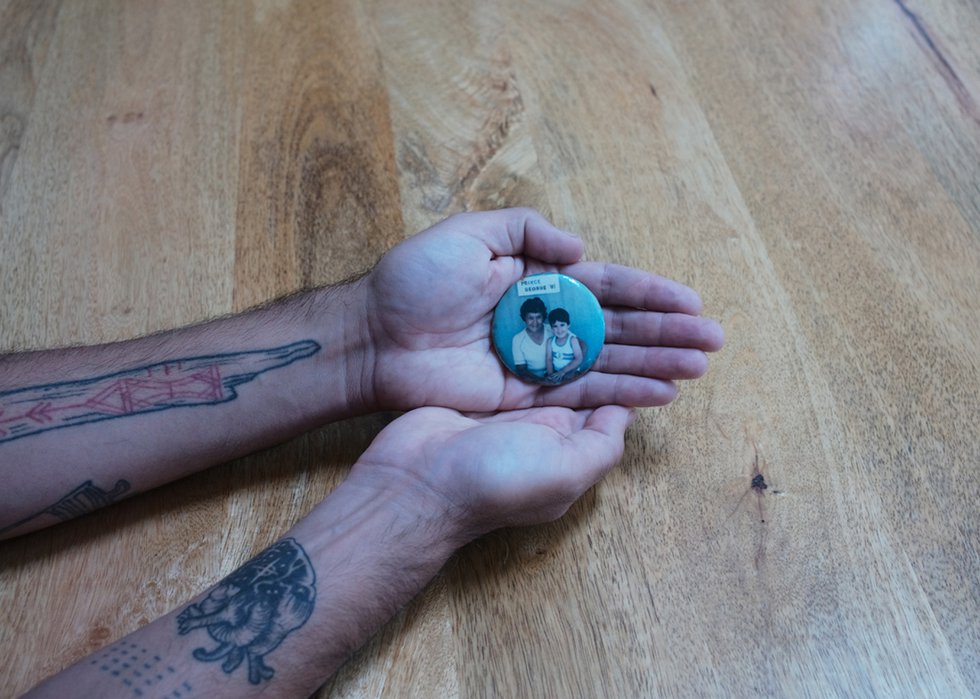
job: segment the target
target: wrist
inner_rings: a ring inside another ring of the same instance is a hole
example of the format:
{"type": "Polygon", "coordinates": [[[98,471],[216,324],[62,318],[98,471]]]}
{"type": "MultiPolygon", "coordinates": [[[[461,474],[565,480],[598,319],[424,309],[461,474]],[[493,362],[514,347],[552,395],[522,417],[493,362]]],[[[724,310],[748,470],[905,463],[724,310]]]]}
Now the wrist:
{"type": "Polygon", "coordinates": [[[368,323],[368,287],[365,276],[339,285],[320,288],[310,292],[303,303],[310,310],[302,317],[308,334],[324,348],[317,356],[317,374],[325,379],[322,389],[326,398],[323,404],[328,414],[325,418],[334,419],[365,414],[377,410],[373,387],[373,350],[368,323]]]}
{"type": "Polygon", "coordinates": [[[472,521],[468,511],[410,473],[410,469],[397,466],[381,467],[375,463],[367,464],[360,461],[354,465],[349,476],[335,491],[321,505],[349,523],[370,522],[382,525],[390,531],[406,533],[413,544],[422,547],[436,557],[445,560],[456,550],[483,533],[472,521]],[[337,509],[338,501],[344,504],[337,509]]]}

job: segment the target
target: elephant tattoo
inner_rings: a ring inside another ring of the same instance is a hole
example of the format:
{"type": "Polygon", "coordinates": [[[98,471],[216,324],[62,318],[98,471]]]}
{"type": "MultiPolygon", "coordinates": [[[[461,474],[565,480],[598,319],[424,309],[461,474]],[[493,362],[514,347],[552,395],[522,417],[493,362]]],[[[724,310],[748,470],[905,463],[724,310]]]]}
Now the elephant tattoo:
{"type": "Polygon", "coordinates": [[[182,635],[203,627],[219,645],[212,649],[198,648],[193,651],[193,657],[200,661],[223,661],[221,667],[229,675],[247,659],[248,681],[255,686],[273,677],[275,670],[264,662],[264,657],[277,648],[290,633],[303,626],[312,614],[316,598],[315,572],[305,551],[293,538],[276,543],[220,582],[203,601],[188,606],[178,616],[178,632],[182,635]]]}

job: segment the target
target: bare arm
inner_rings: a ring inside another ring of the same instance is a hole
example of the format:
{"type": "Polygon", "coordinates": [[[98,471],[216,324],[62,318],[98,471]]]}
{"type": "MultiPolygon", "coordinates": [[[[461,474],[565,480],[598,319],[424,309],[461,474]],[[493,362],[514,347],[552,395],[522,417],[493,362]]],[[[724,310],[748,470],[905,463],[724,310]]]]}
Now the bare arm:
{"type": "Polygon", "coordinates": [[[566,375],[574,372],[582,363],[584,359],[584,355],[585,351],[583,345],[577,337],[570,338],[573,352],[573,359],[563,370],[566,375]]]}
{"type": "Polygon", "coordinates": [[[264,693],[279,697],[308,697],[379,626],[433,577],[458,543],[451,522],[437,520],[428,512],[409,512],[395,504],[389,494],[368,492],[344,483],[285,536],[201,596],[56,675],[30,693],[27,697],[96,697],[179,696],[242,697],[264,693]]]}
{"type": "Polygon", "coordinates": [[[366,333],[353,333],[352,309],[363,304],[363,282],[303,294],[244,314],[162,334],[114,344],[24,353],[0,358],[0,513],[0,539],[65,520],[127,496],[288,438],[320,424],[369,409],[352,378],[362,371],[351,363],[365,355],[366,333]]]}
{"type": "Polygon", "coordinates": [[[512,340],[512,354],[515,366],[515,373],[520,377],[533,380],[534,376],[528,367],[527,359],[522,350],[520,340],[521,336],[519,332],[512,340]]]}
{"type": "Polygon", "coordinates": [[[614,405],[592,411],[544,408],[474,420],[447,409],[426,408],[411,412],[386,427],[354,467],[349,477],[285,537],[190,603],[75,664],[36,688],[28,697],[247,696],[308,697],[399,608],[426,585],[456,548],[482,533],[503,526],[526,525],[555,519],[619,460],[631,411],[614,405]]]}

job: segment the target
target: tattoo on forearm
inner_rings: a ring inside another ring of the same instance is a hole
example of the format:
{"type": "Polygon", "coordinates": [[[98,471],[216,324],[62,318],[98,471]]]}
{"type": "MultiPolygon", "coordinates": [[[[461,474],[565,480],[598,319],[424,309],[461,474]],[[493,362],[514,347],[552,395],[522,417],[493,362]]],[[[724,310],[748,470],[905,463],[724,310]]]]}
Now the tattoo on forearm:
{"type": "Polygon", "coordinates": [[[172,666],[164,665],[161,657],[136,644],[124,640],[107,648],[89,661],[89,665],[115,678],[131,691],[133,697],[164,697],[178,699],[190,697],[193,688],[188,681],[181,681],[177,672],[172,666]]]}
{"type": "Polygon", "coordinates": [[[178,632],[182,635],[203,627],[218,646],[212,649],[196,648],[192,656],[199,661],[223,661],[221,667],[229,675],[246,659],[249,683],[256,685],[273,677],[275,670],[264,662],[264,657],[276,649],[289,634],[303,626],[312,614],[316,598],[315,572],[305,550],[290,537],[275,544],[251,560],[216,586],[203,601],[188,606],[178,616],[178,632]]]}
{"type": "Polygon", "coordinates": [[[106,491],[94,485],[92,480],[88,480],[54,503],[40,511],[0,529],[0,535],[24,525],[38,517],[46,514],[56,517],[63,522],[94,511],[113,503],[130,489],[129,481],[119,479],[111,490],[106,491]]]}
{"type": "Polygon", "coordinates": [[[311,339],[271,349],[182,358],[88,379],[36,386],[0,392],[0,443],[71,426],[182,407],[220,404],[237,398],[236,387],[252,380],[260,374],[311,356],[320,350],[320,345],[311,339]]]}

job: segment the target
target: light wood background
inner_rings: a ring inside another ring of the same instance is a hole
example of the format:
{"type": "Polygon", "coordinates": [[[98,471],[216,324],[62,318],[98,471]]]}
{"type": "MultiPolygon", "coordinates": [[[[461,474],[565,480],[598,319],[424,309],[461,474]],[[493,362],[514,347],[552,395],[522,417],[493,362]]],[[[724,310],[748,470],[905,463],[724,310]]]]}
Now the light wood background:
{"type": "MultiPolygon", "coordinates": [[[[398,240],[458,210],[530,204],[586,238],[590,257],[643,266],[696,287],[727,332],[728,346],[670,408],[645,411],[630,432],[623,465],[554,526],[494,533],[461,551],[435,582],[324,687],[322,697],[980,696],[980,6],[973,0],[502,1],[388,0],[161,2],[0,0],[0,350],[122,339],[235,311],[300,287],[337,280],[366,267],[398,240]],[[750,487],[760,473],[769,489],[750,487]]],[[[336,484],[387,418],[377,416],[330,427],[59,527],[0,544],[0,694],[8,696],[177,606],[275,539],[336,484]]]]}

